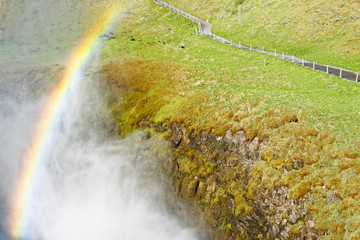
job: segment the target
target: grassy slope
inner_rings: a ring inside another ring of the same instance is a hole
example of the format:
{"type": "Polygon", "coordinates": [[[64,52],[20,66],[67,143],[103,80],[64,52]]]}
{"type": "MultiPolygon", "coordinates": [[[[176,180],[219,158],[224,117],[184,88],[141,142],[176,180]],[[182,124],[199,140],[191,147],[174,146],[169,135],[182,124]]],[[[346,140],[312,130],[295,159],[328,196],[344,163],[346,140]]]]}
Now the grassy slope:
{"type": "Polygon", "coordinates": [[[251,198],[256,187],[271,188],[277,185],[285,185],[291,188],[290,195],[296,199],[301,197],[314,198],[308,208],[314,215],[319,230],[331,232],[339,237],[359,235],[360,224],[355,210],[360,206],[359,183],[360,164],[359,159],[360,146],[359,137],[360,112],[358,107],[360,88],[358,84],[353,83],[294,65],[271,57],[267,66],[263,66],[262,55],[225,46],[207,38],[194,35],[193,23],[149,1],[140,1],[139,5],[129,14],[129,18],[115,30],[116,39],[107,42],[102,56],[107,64],[105,69],[116,86],[128,90],[128,94],[124,96],[125,101],[119,103],[115,93],[110,102],[116,115],[119,126],[125,134],[135,128],[137,123],[141,118],[149,116],[151,120],[159,122],[173,121],[184,122],[195,131],[214,129],[215,133],[222,135],[227,128],[244,129],[249,140],[258,135],[260,139],[268,138],[268,148],[262,155],[264,161],[257,165],[252,173],[253,179],[246,188],[246,197],[251,198]],[[326,205],[326,192],[331,190],[344,200],[326,205]],[[293,160],[300,161],[306,165],[301,169],[295,171],[291,166],[293,160]],[[293,122],[297,117],[301,121],[297,123],[293,122]],[[125,72],[128,77],[123,77],[125,72]]]}
{"type": "Polygon", "coordinates": [[[333,65],[360,72],[360,2],[353,0],[317,0],[313,1],[307,0],[303,1],[281,0],[238,0],[212,1],[168,0],[167,2],[212,23],[214,33],[237,42],[241,41],[244,45],[263,46],[268,50],[288,53],[324,64],[333,65]]]}

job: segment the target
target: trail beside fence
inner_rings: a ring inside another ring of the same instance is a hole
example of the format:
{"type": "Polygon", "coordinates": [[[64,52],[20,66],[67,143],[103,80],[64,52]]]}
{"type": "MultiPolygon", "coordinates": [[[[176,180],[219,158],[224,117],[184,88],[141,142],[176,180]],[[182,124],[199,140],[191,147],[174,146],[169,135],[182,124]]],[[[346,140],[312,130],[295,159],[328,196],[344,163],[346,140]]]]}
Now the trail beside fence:
{"type": "Polygon", "coordinates": [[[293,55],[288,55],[281,52],[274,52],[264,51],[264,48],[260,49],[254,48],[250,45],[251,46],[245,46],[233,42],[224,38],[211,33],[211,29],[212,25],[209,23],[191,15],[170,5],[163,1],[159,0],[154,0],[154,2],[163,6],[176,13],[181,15],[190,20],[199,24],[199,30],[198,34],[205,36],[222,43],[228,45],[246,50],[253,51],[269,55],[274,56],[281,59],[292,62],[299,65],[315,70],[324,72],[328,74],[343,78],[347,80],[356,82],[360,83],[360,78],[359,73],[344,69],[332,66],[319,64],[315,62],[308,61],[293,55]]]}

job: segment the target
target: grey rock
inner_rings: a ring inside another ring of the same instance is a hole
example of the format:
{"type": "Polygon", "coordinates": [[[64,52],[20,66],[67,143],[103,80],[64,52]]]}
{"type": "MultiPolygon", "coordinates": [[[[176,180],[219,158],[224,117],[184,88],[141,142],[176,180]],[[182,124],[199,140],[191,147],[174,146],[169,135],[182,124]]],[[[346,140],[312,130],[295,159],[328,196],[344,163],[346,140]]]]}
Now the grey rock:
{"type": "Polygon", "coordinates": [[[326,196],[327,204],[331,204],[332,202],[341,201],[342,199],[337,196],[336,195],[333,191],[328,191],[326,196]]]}

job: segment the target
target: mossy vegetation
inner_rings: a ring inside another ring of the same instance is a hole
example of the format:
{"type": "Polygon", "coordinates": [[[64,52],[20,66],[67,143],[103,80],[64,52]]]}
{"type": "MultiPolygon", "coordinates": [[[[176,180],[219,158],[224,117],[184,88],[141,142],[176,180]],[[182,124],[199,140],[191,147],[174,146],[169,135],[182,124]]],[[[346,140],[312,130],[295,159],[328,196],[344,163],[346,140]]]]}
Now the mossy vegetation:
{"type": "Polygon", "coordinates": [[[181,85],[175,81],[181,81],[179,77],[183,73],[179,66],[159,62],[149,61],[134,61],[136,60],[108,64],[104,66],[103,71],[105,74],[108,87],[111,88],[108,99],[113,112],[117,119],[117,130],[123,137],[138,127],[140,120],[147,118],[150,120],[159,122],[164,121],[171,116],[164,113],[175,113],[180,109],[176,108],[183,102],[190,98],[192,94],[185,95],[181,85]]]}
{"type": "MultiPolygon", "coordinates": [[[[102,78],[109,88],[108,103],[115,117],[118,133],[124,136],[138,127],[140,122],[145,119],[167,130],[165,137],[170,137],[172,124],[185,125],[190,134],[197,135],[204,131],[222,136],[229,130],[234,134],[238,131],[243,130],[247,141],[267,142],[267,147],[261,154],[261,160],[248,174],[236,160],[229,168],[209,161],[218,157],[212,153],[203,154],[192,148],[179,148],[173,153],[173,157],[179,159],[179,171],[183,176],[183,181],[195,187],[208,179],[214,178],[214,173],[220,175],[221,188],[216,188],[212,196],[203,196],[198,200],[202,206],[220,205],[224,202],[233,201],[236,215],[251,214],[254,210],[249,201],[255,198],[260,189],[273,189],[280,186],[287,186],[292,199],[307,199],[306,208],[313,216],[318,232],[337,238],[356,239],[360,234],[357,210],[360,204],[360,165],[359,156],[360,148],[359,133],[360,117],[358,107],[360,89],[359,85],[275,59],[269,58],[269,65],[263,66],[261,54],[244,51],[220,44],[204,37],[194,35],[196,25],[185,19],[149,1],[139,1],[126,20],[114,31],[115,39],[106,42],[102,56],[106,64],[102,72],[102,78]],[[331,190],[341,201],[327,202],[327,195],[331,190]]],[[[225,218],[220,228],[227,232],[235,227],[225,218]]],[[[290,230],[295,233],[300,231],[305,225],[299,221],[290,230]]]]}

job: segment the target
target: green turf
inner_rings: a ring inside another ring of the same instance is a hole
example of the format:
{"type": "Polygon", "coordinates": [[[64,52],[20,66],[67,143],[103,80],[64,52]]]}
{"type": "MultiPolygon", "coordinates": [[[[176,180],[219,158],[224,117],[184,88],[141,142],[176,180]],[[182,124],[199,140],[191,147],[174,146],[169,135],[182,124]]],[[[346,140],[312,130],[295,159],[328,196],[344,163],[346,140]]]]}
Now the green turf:
{"type": "Polygon", "coordinates": [[[360,110],[358,106],[360,98],[360,85],[355,83],[304,68],[300,66],[271,57],[266,62],[266,66],[262,65],[264,55],[227,46],[202,36],[194,36],[196,24],[158,5],[150,4],[148,13],[133,21],[124,21],[117,34],[117,38],[106,43],[103,55],[107,62],[117,57],[122,60],[137,59],[149,59],[182,63],[187,74],[187,80],[184,84],[192,89],[206,92],[215,103],[223,103],[230,109],[235,109],[249,98],[254,101],[261,100],[264,104],[264,110],[277,108],[279,106],[298,113],[304,120],[317,127],[330,129],[345,145],[352,145],[360,139],[357,131],[360,127],[360,110]],[[132,35],[136,41],[130,41],[132,35]]]}
{"type": "Polygon", "coordinates": [[[317,0],[313,1],[271,0],[232,0],[218,1],[206,0],[202,1],[178,0],[167,0],[166,2],[175,6],[213,24],[213,32],[235,42],[240,42],[244,45],[260,48],[264,46],[265,50],[281,53],[283,51],[289,55],[293,55],[323,64],[336,66],[360,72],[360,5],[358,1],[341,1],[317,0]]]}
{"type": "MultiPolygon", "coordinates": [[[[116,38],[106,42],[102,56],[105,63],[140,61],[149,62],[151,66],[142,69],[148,70],[157,67],[162,71],[174,71],[167,75],[154,72],[155,77],[159,76],[159,84],[153,79],[146,90],[130,91],[126,112],[120,112],[120,121],[135,124],[131,118],[144,114],[153,114],[151,120],[161,123],[182,116],[188,119],[188,128],[213,129],[215,133],[220,135],[225,133],[218,128],[235,127],[243,128],[249,140],[253,140],[256,130],[260,139],[261,129],[268,129],[268,147],[262,154],[263,161],[256,165],[251,175],[252,179],[246,188],[245,196],[250,200],[259,188],[271,188],[282,185],[290,188],[290,195],[294,199],[317,196],[312,204],[307,204],[306,208],[313,214],[318,230],[323,233],[327,231],[340,239],[360,236],[360,225],[356,211],[360,205],[359,182],[360,164],[359,160],[360,144],[359,134],[360,116],[359,104],[360,96],[360,85],[343,79],[318,72],[272,57],[268,57],[267,64],[263,65],[263,55],[224,45],[203,36],[195,36],[196,24],[148,0],[138,2],[130,14],[115,31],[116,38]],[[334,192],[344,201],[326,204],[326,193],[330,190],[334,192]],[[292,169],[291,164],[294,159],[304,162],[304,167],[297,170],[292,169]],[[299,121],[295,122],[290,113],[295,113],[299,121]],[[140,96],[137,103],[136,96],[140,96]],[[162,70],[162,65],[167,66],[162,70]],[[169,66],[174,66],[173,70],[169,66]]],[[[243,205],[243,193],[241,192],[238,203],[239,211],[251,211],[243,205]]],[[[183,159],[184,172],[189,172],[191,167],[189,161],[183,159]]],[[[146,72],[143,79],[137,74],[137,81],[145,83],[151,72],[146,72]]],[[[341,58],[333,57],[324,59],[342,62],[341,58]]],[[[309,50],[318,49],[308,44],[309,50]]],[[[357,69],[354,56],[351,61],[357,69]]],[[[138,83],[141,90],[146,85],[138,83]]],[[[303,224],[299,222],[294,231],[303,224]]]]}

